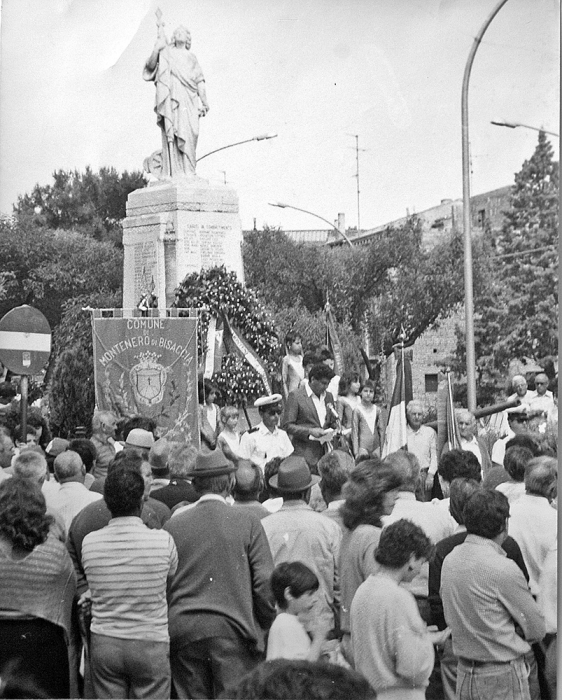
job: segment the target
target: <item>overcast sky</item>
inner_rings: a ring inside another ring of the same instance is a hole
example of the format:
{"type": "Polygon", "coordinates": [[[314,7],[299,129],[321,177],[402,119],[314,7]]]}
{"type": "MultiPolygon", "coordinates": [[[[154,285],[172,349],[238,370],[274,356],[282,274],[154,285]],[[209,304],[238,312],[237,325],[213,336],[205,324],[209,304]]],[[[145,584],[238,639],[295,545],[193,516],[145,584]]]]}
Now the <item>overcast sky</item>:
{"type": "MultiPolygon", "coordinates": [[[[204,71],[211,110],[201,122],[198,154],[266,132],[278,132],[278,138],[231,148],[203,160],[197,174],[216,183],[225,180],[239,192],[242,228],[268,223],[286,228],[322,228],[321,222],[305,214],[268,207],[269,201],[284,201],[333,220],[344,211],[348,227],[357,225],[356,160],[354,133],[359,135],[360,227],[368,228],[438,204],[442,198],[461,198],[461,87],[464,68],[473,39],[498,0],[2,0],[0,91],[0,212],[9,213],[18,195],[30,191],[35,183],[48,184],[55,169],[113,166],[120,171],[141,169],[144,158],[161,146],[153,111],[155,86],[142,80],[142,67],[156,40],[155,9],[161,7],[168,37],[180,23],[192,30],[192,48],[204,71]]],[[[491,24],[476,55],[470,87],[470,127],[473,194],[512,184],[514,174],[534,150],[537,132],[491,126],[491,119],[506,119],[559,132],[559,3],[555,0],[509,0],[491,24]]],[[[557,157],[559,139],[552,139],[557,157]]]]}

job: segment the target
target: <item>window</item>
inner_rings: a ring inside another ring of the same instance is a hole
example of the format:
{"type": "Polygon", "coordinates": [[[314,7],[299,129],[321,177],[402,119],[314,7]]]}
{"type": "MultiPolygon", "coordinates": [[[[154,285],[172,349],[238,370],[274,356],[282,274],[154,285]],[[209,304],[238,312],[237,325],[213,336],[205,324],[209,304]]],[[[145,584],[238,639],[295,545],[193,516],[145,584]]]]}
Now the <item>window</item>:
{"type": "Polygon", "coordinates": [[[438,374],[425,374],[425,393],[436,393],[438,390],[438,374]]]}

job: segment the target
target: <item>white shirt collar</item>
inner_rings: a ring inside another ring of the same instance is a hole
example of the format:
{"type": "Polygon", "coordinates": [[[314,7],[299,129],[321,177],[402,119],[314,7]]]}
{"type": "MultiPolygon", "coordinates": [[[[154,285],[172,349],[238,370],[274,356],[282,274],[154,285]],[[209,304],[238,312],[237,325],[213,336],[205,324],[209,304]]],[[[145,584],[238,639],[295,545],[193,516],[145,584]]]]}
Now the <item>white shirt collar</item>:
{"type": "Polygon", "coordinates": [[[345,501],[345,499],[337,499],[339,500],[331,501],[327,506],[327,510],[338,510],[340,507],[345,501]]]}
{"type": "Polygon", "coordinates": [[[203,495],[202,495],[197,502],[198,503],[211,500],[216,500],[220,501],[226,505],[227,503],[225,498],[218,494],[208,493],[203,495]]]}
{"type": "Polygon", "coordinates": [[[312,390],[309,383],[308,382],[305,386],[306,393],[309,398],[312,397],[313,399],[320,400],[325,400],[326,394],[326,392],[323,392],[318,398],[317,396],[312,390]]]}

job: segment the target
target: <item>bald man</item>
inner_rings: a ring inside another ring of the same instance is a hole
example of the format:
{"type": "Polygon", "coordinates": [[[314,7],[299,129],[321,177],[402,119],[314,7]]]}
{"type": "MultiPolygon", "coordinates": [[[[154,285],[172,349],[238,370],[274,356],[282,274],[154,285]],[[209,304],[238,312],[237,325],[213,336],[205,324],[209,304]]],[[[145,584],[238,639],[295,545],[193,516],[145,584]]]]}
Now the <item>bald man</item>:
{"type": "Polygon", "coordinates": [[[89,491],[84,484],[86,469],[79,454],[71,450],[67,450],[56,457],[54,461],[54,472],[56,481],[60,484],[58,492],[49,499],[51,507],[59,512],[65,524],[67,533],[74,517],[86,506],[102,498],[101,494],[89,491]]]}
{"type": "Polygon", "coordinates": [[[261,519],[269,515],[269,511],[259,502],[259,495],[263,491],[264,483],[264,478],[261,469],[249,460],[241,459],[238,463],[238,469],[235,473],[236,482],[232,494],[234,501],[233,505],[243,507],[254,512],[261,519]]]}
{"type": "Polygon", "coordinates": [[[532,412],[538,411],[542,412],[541,418],[542,418],[541,424],[553,419],[553,415],[556,409],[554,398],[552,392],[548,390],[549,380],[546,374],[540,373],[535,378],[535,391],[530,392],[531,396],[529,403],[532,412]]]}
{"type": "Polygon", "coordinates": [[[529,391],[526,379],[523,375],[514,375],[511,381],[513,393],[508,398],[509,401],[517,397],[522,404],[529,404],[534,392],[529,391]]]}

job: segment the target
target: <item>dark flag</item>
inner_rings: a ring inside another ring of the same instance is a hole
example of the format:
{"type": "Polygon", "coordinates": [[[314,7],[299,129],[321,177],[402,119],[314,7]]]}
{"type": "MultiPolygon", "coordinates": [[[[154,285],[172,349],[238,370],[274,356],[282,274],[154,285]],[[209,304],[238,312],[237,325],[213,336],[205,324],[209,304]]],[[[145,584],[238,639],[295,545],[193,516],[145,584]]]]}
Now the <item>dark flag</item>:
{"type": "Polygon", "coordinates": [[[336,375],[342,376],[344,372],[343,354],[340,341],[336,331],[335,320],[329,303],[327,303],[325,309],[326,313],[327,335],[327,341],[328,347],[334,358],[334,371],[336,375]]]}

